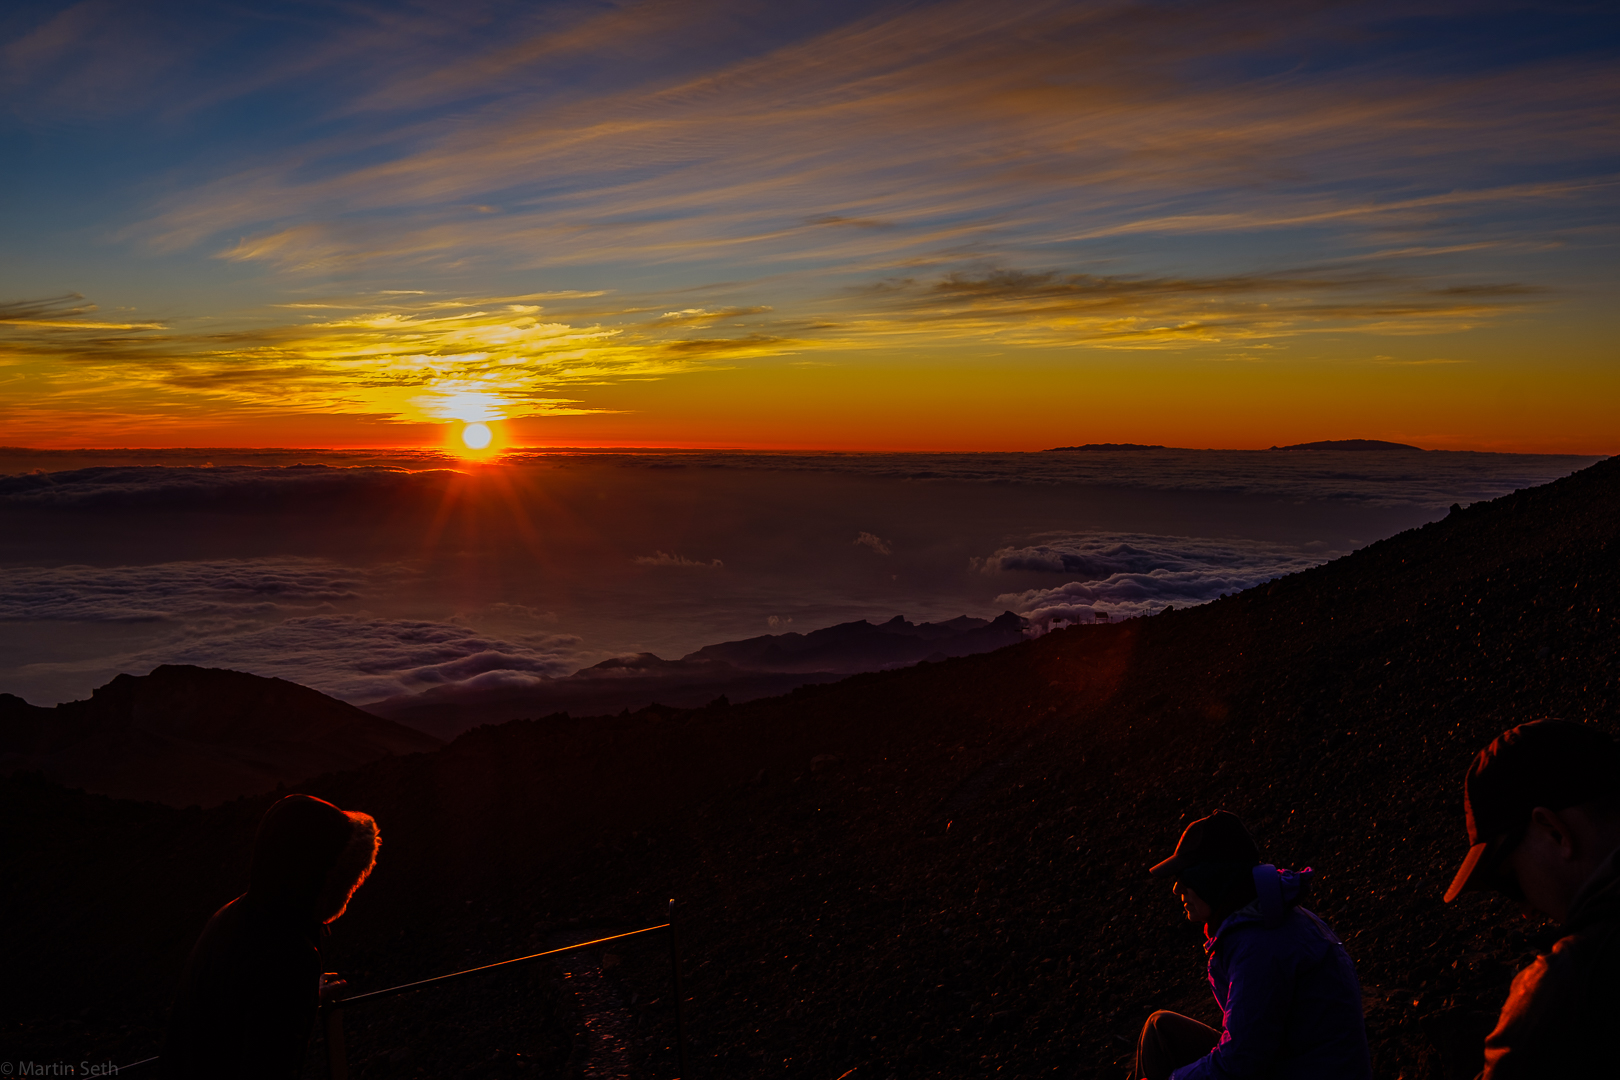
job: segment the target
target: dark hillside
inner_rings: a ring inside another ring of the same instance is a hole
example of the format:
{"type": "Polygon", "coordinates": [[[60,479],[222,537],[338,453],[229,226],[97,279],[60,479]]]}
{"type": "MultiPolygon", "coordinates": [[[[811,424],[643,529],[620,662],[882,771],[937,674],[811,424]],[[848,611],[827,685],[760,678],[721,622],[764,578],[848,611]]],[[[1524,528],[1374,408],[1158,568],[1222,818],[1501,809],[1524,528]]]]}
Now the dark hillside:
{"type": "Polygon", "coordinates": [[[91,698],[46,708],[0,693],[0,772],[34,769],[60,782],[101,794],[163,802],[175,806],[212,805],[326,772],[355,768],[391,754],[423,752],[442,745],[440,739],[382,718],[298,684],[236,671],[164,664],[145,676],[122,674],[93,691],[91,698]]]}
{"type": "MultiPolygon", "coordinates": [[[[623,927],[657,919],[665,896],[683,899],[695,1052],[703,1075],[837,1077],[1123,1075],[1116,1065],[1151,1009],[1170,1006],[1212,1019],[1198,942],[1166,889],[1144,877],[1188,819],[1223,805],[1248,819],[1270,860],[1321,871],[1317,909],[1345,935],[1362,977],[1380,1077],[1473,1075],[1448,1048],[1495,1008],[1540,931],[1493,898],[1442,906],[1440,895],[1463,850],[1459,781],[1474,750],[1510,723],[1551,714],[1615,727],[1620,591],[1620,461],[1610,460],[1553,484],[1475,506],[1317,569],[1202,607],[1114,625],[1080,626],[998,652],[865,676],[744,705],[580,721],[557,717],[476,729],[439,752],[394,759],[310,783],[305,789],[376,813],[385,832],[382,863],[332,937],[332,961],[362,990],[527,950],[585,916],[623,927]]],[[[5,933],[7,965],[34,975],[7,986],[11,1036],[41,1054],[138,1056],[148,1048],[186,944],[210,910],[240,888],[244,845],[265,798],[192,813],[90,798],[17,777],[3,787],[7,876],[31,883],[5,933]]],[[[400,1028],[409,999],[352,1020],[358,1076],[436,1075],[423,1050],[411,1061],[384,1053],[411,1039],[487,1075],[525,1075],[469,1024],[400,1028]]],[[[626,947],[613,973],[637,1021],[645,1076],[669,1075],[667,1002],[655,954],[626,947]]],[[[564,1074],[568,1033],[532,1021],[564,1074]]]]}

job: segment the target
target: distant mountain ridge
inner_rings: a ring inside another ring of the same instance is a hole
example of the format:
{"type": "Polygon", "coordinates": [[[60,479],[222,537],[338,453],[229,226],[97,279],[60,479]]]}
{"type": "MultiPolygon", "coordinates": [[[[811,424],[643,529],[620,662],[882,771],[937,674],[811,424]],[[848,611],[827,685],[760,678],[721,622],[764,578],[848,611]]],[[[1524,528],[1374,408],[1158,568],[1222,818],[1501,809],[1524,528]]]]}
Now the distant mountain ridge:
{"type": "Polygon", "coordinates": [[[122,673],[84,700],[47,707],[35,706],[14,695],[0,693],[0,773],[35,769],[56,781],[96,793],[179,805],[212,805],[331,772],[355,768],[389,755],[437,750],[440,740],[291,682],[234,671],[167,664],[142,677],[122,673]]]}
{"type": "Polygon", "coordinates": [[[365,704],[366,711],[447,739],[479,724],[567,712],[574,715],[607,714],[654,704],[686,708],[700,706],[722,696],[733,703],[784,693],[801,685],[834,681],[848,675],[986,652],[1023,641],[1027,621],[1010,611],[990,620],[962,616],[941,622],[913,624],[899,615],[879,625],[862,619],[802,634],[797,631],[708,645],[677,660],[665,660],[649,652],[613,658],[563,678],[542,680],[528,686],[484,689],[446,686],[365,704]]]}
{"type": "Polygon", "coordinates": [[[1344,440],[1330,440],[1270,447],[1271,451],[1301,451],[1324,450],[1347,451],[1408,451],[1425,452],[1421,447],[1381,440],[1361,439],[1346,439],[1344,440]]]}
{"type": "Polygon", "coordinates": [[[912,624],[900,616],[876,625],[864,620],[841,624],[804,634],[793,632],[708,645],[682,659],[723,661],[748,670],[781,671],[862,671],[898,663],[913,663],[923,659],[946,658],[988,651],[1022,640],[1027,621],[1009,611],[991,621],[963,616],[937,623],[912,624]]]}

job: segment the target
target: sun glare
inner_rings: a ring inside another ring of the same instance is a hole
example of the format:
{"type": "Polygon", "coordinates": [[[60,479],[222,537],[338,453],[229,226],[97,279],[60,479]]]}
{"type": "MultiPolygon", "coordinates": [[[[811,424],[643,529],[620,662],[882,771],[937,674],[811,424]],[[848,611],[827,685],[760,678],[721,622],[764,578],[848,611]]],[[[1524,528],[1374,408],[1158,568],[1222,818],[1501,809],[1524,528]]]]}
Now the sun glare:
{"type": "Polygon", "coordinates": [[[468,423],[463,429],[461,435],[462,441],[470,450],[485,450],[491,443],[493,437],[490,429],[485,423],[468,423]]]}

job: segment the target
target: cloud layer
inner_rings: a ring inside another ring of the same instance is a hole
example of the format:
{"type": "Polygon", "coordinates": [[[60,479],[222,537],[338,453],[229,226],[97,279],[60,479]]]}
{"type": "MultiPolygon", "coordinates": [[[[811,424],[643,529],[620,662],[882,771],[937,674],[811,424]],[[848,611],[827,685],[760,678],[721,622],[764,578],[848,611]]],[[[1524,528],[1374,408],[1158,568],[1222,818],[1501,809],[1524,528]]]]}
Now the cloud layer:
{"type": "Polygon", "coordinates": [[[194,642],[145,656],[150,663],[184,663],[248,670],[256,674],[289,678],[350,702],[361,703],[449,684],[478,689],[533,684],[544,678],[565,675],[579,667],[579,638],[559,634],[521,643],[483,635],[462,625],[418,620],[369,618],[357,615],[315,615],[296,618],[235,635],[194,642]]]}
{"type": "MultiPolygon", "coordinates": [[[[419,575],[402,566],[351,567],[313,559],[240,559],[137,566],[24,568],[9,569],[0,588],[0,622],[148,624],[144,645],[130,652],[96,661],[143,673],[158,664],[181,663],[230,668],[289,679],[355,703],[451,683],[480,687],[528,683],[573,672],[586,657],[576,636],[541,633],[510,640],[480,632],[461,622],[381,617],[364,611],[339,611],[394,589],[408,588],[419,575]]],[[[490,613],[511,623],[510,610],[490,613]]]]}
{"type": "Polygon", "coordinates": [[[328,466],[323,464],[305,464],[271,468],[252,466],[115,466],[0,476],[0,504],[42,508],[144,506],[217,506],[234,502],[262,505],[266,499],[295,503],[302,509],[331,500],[384,499],[438,490],[456,475],[448,470],[413,472],[395,468],[328,466]]]}
{"type": "MultiPolygon", "coordinates": [[[[175,662],[223,665],[283,677],[361,701],[459,682],[534,681],[627,652],[677,656],[789,622],[802,631],[860,619],[934,622],[1017,609],[1040,625],[1101,610],[1118,615],[1204,601],[1443,515],[1445,507],[1548,481],[1587,462],[1581,459],[1407,451],[1221,452],[1117,450],[1015,454],[872,454],[562,453],[462,471],[333,466],[352,455],[309,453],[303,466],[192,465],[168,451],[165,466],[129,464],[0,476],[0,655],[0,690],[45,702],[80,697],[115,673],[175,662]]],[[[21,453],[22,467],[56,459],[21,453]]]]}
{"type": "Polygon", "coordinates": [[[1114,620],[1204,603],[1287,574],[1311,568],[1345,552],[1307,551],[1264,542],[1130,534],[1086,534],[1048,537],[1034,545],[998,550],[982,561],[983,572],[1034,571],[1075,577],[1064,585],[1003,594],[996,600],[1030,621],[1032,633],[1043,633],[1059,623],[1090,622],[1100,614],[1114,620]]]}
{"type": "Polygon", "coordinates": [[[169,563],[147,566],[90,567],[80,566],[12,568],[0,580],[0,619],[101,622],[134,622],[189,619],[204,616],[259,618],[282,612],[359,599],[363,589],[392,575],[387,568],[360,569],[333,565],[324,561],[275,559],[169,563]]]}

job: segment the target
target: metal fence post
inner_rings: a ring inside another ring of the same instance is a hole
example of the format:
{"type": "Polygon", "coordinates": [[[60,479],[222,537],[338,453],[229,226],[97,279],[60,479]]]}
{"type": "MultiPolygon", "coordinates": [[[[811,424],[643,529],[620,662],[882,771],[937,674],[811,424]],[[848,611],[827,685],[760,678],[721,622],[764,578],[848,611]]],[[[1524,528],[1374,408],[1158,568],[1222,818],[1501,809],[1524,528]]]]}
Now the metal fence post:
{"type": "Polygon", "coordinates": [[[679,945],[675,906],[675,899],[670,899],[668,907],[668,920],[670,936],[670,955],[672,983],[675,1000],[675,1012],[677,1060],[680,1076],[677,1080],[683,1080],[689,1076],[683,1018],[683,991],[680,976],[679,945]]]}
{"type": "Polygon", "coordinates": [[[331,1080],[348,1080],[345,1038],[342,1022],[343,1010],[336,1006],[324,1009],[325,1033],[327,1046],[329,1074],[331,1080]]]}

